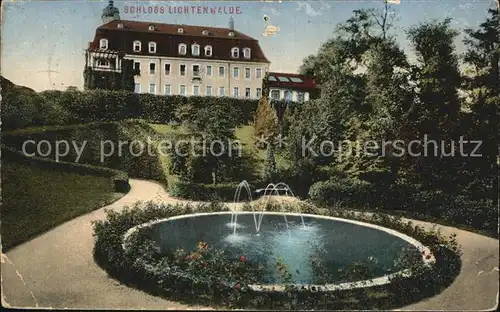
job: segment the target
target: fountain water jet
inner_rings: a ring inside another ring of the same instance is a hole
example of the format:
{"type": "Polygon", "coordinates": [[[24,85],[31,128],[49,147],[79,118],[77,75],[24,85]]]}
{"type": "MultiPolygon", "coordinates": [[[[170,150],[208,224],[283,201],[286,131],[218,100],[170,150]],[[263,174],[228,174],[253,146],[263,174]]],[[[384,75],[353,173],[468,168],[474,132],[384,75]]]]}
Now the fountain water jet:
{"type": "MultiPolygon", "coordinates": [[[[264,190],[264,196],[266,196],[269,190],[271,192],[268,196],[273,194],[279,195],[278,191],[280,186],[284,187],[288,195],[288,191],[294,199],[296,197],[290,187],[286,184],[282,182],[276,183],[278,184],[269,183],[264,190]]],[[[238,203],[241,195],[241,191],[244,187],[246,189],[249,200],[252,201],[252,196],[249,184],[245,179],[244,181],[240,182],[235,190],[234,203],[238,203]]],[[[264,214],[263,211],[257,214],[253,206],[252,206],[254,222],[255,226],[256,232],[259,233],[264,214]]],[[[237,211],[233,211],[231,214],[231,222],[230,224],[233,228],[233,234],[236,235],[237,221],[237,211]]],[[[303,227],[305,227],[305,223],[302,214],[300,214],[301,222],[303,227]]],[[[284,218],[287,229],[289,229],[288,221],[285,215],[284,218]]],[[[269,203],[270,197],[267,198],[269,203]]]]}

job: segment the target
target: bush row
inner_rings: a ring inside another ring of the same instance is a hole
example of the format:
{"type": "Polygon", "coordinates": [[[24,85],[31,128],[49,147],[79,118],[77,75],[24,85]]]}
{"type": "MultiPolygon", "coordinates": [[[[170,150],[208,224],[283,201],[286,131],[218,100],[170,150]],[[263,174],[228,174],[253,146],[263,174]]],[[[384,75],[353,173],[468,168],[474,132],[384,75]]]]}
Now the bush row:
{"type": "MultiPolygon", "coordinates": [[[[96,241],[94,248],[95,261],[112,276],[127,284],[132,285],[155,295],[167,297],[174,300],[207,305],[221,305],[240,308],[291,309],[388,309],[408,304],[436,294],[452,282],[460,270],[460,251],[454,236],[447,238],[434,231],[427,231],[410,223],[405,223],[401,219],[382,214],[357,214],[343,211],[319,209],[311,205],[302,203],[298,209],[295,205],[280,204],[279,211],[304,211],[333,216],[354,219],[381,225],[402,232],[419,240],[432,250],[437,261],[433,267],[416,266],[411,267],[413,274],[410,279],[398,275],[389,285],[351,290],[341,290],[334,292],[322,292],[306,285],[288,285],[284,292],[256,292],[242,284],[238,284],[234,281],[227,283],[226,276],[216,275],[207,280],[191,274],[165,269],[159,258],[155,257],[155,247],[139,236],[132,240],[132,246],[125,251],[122,247],[124,233],[132,227],[149,221],[196,212],[228,211],[228,207],[216,203],[193,205],[168,205],[149,203],[137,203],[133,208],[127,208],[119,213],[108,210],[106,220],[94,222],[94,234],[96,241]]],[[[263,207],[264,210],[276,210],[276,204],[271,207],[263,207]]],[[[251,210],[252,206],[246,205],[242,209],[251,210]]]]}
{"type": "Polygon", "coordinates": [[[217,104],[226,107],[228,111],[234,111],[238,124],[246,124],[253,120],[253,115],[257,106],[258,100],[239,99],[224,97],[207,97],[195,96],[189,97],[146,94],[136,94],[132,92],[124,91],[93,90],[83,91],[44,91],[40,93],[29,92],[19,88],[9,88],[2,94],[3,130],[9,130],[32,126],[61,125],[109,121],[117,121],[132,118],[139,118],[154,123],[168,123],[174,121],[181,122],[178,117],[183,115],[175,113],[181,109],[195,110],[217,104]]]}
{"type": "Polygon", "coordinates": [[[112,181],[115,192],[125,193],[129,191],[130,187],[127,173],[122,171],[108,168],[75,163],[60,161],[61,162],[56,162],[50,159],[35,157],[28,157],[21,152],[6,146],[2,145],[1,150],[2,158],[18,163],[30,165],[35,165],[44,169],[56,171],[73,172],[88,175],[92,175],[104,177],[109,177],[112,181]]]}
{"type": "Polygon", "coordinates": [[[498,210],[493,200],[485,198],[477,200],[473,200],[463,194],[448,194],[441,191],[425,191],[404,187],[377,189],[374,184],[354,178],[337,178],[319,182],[312,185],[309,190],[309,196],[312,201],[319,204],[332,206],[341,205],[359,209],[378,209],[388,211],[404,211],[410,216],[424,219],[435,218],[441,222],[482,231],[489,235],[496,236],[498,232],[498,210]]]}
{"type": "MultiPolygon", "coordinates": [[[[228,183],[212,184],[194,183],[182,181],[177,181],[169,184],[169,192],[172,196],[184,199],[203,201],[234,201],[235,192],[238,186],[238,183],[228,183]]],[[[242,188],[241,197],[242,200],[247,200],[248,196],[246,190],[242,188]]],[[[252,183],[250,186],[252,193],[254,188],[252,183]]]]}
{"type": "Polygon", "coordinates": [[[137,120],[127,120],[118,122],[97,122],[79,125],[23,129],[1,134],[3,143],[13,149],[21,152],[25,141],[32,140],[36,142],[25,146],[26,155],[36,155],[52,161],[70,162],[84,164],[94,166],[110,168],[127,172],[131,177],[151,179],[166,183],[166,174],[160,162],[154,141],[155,133],[147,123],[137,120]],[[60,140],[66,141],[70,144],[77,144],[78,148],[84,147],[80,157],[75,148],[70,146],[68,153],[56,159],[55,143],[60,140]],[[131,143],[136,140],[147,144],[149,137],[151,141],[151,150],[154,154],[150,155],[146,145],[140,154],[140,146],[131,143]],[[49,142],[52,146],[42,145],[38,151],[36,144],[44,140],[49,142]],[[126,142],[120,150],[118,142],[126,142]],[[111,153],[106,158],[104,153],[111,153]],[[114,152],[111,147],[114,146],[114,152]]]}

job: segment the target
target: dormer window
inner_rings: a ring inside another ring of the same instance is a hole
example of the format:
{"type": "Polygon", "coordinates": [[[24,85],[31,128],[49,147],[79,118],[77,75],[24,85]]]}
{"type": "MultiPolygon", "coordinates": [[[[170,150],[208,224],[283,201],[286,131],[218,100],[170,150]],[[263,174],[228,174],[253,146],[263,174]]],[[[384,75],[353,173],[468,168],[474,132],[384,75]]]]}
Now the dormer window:
{"type": "Polygon", "coordinates": [[[239,58],[239,48],[235,47],[231,49],[231,54],[233,58],[239,58]]]}
{"type": "Polygon", "coordinates": [[[149,53],[156,53],[156,42],[149,42],[149,53]]]}
{"type": "Polygon", "coordinates": [[[136,52],[141,52],[141,42],[139,41],[134,41],[133,44],[133,51],[136,52]]]}
{"type": "Polygon", "coordinates": [[[208,30],[203,30],[202,33],[204,35],[208,35],[209,34],[208,30]]]}
{"type": "Polygon", "coordinates": [[[186,55],[187,49],[187,48],[186,44],[181,43],[180,45],[179,43],[178,51],[180,55],[186,55]]]}
{"type": "Polygon", "coordinates": [[[205,47],[205,56],[212,56],[212,46],[208,45],[206,46],[205,47]]]}
{"type": "Polygon", "coordinates": [[[107,50],[108,48],[108,40],[106,39],[100,39],[99,46],[101,50],[107,50]]]}
{"type": "Polygon", "coordinates": [[[249,59],[251,58],[251,50],[250,48],[246,48],[244,49],[243,50],[244,58],[249,59]]]}
{"type": "Polygon", "coordinates": [[[177,32],[181,34],[184,33],[184,29],[182,28],[178,28],[177,32]]]}
{"type": "Polygon", "coordinates": [[[194,44],[191,46],[192,50],[192,55],[195,56],[199,56],[200,52],[200,46],[198,44],[194,44]]]}
{"type": "Polygon", "coordinates": [[[154,31],[155,29],[154,25],[149,25],[149,29],[148,27],[149,31],[154,31]]]}
{"type": "Polygon", "coordinates": [[[123,23],[118,23],[117,26],[117,28],[122,29],[123,29],[124,26],[123,23]]]}
{"type": "Polygon", "coordinates": [[[232,31],[228,33],[228,36],[233,37],[235,36],[235,33],[232,31]]]}

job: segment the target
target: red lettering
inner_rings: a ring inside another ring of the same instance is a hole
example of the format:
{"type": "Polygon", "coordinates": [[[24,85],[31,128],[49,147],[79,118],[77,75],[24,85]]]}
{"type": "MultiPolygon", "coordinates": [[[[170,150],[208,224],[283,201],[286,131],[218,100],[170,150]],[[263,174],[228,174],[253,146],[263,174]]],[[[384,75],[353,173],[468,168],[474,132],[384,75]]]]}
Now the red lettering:
{"type": "Polygon", "coordinates": [[[199,6],[197,8],[197,13],[200,14],[202,13],[202,8],[203,7],[199,6]]]}
{"type": "Polygon", "coordinates": [[[165,9],[162,5],[160,8],[160,13],[163,14],[165,13],[165,9]]]}
{"type": "Polygon", "coordinates": [[[206,7],[203,7],[203,14],[208,14],[208,7],[204,6],[206,7]]]}
{"type": "Polygon", "coordinates": [[[241,14],[241,10],[240,7],[236,7],[236,14],[241,14]]]}
{"type": "Polygon", "coordinates": [[[211,8],[211,10],[210,8],[211,14],[215,14],[216,13],[216,9],[215,8],[211,8]]]}
{"type": "Polygon", "coordinates": [[[124,13],[127,14],[128,12],[128,6],[125,6],[124,9],[124,13]]]}
{"type": "Polygon", "coordinates": [[[184,14],[189,14],[189,8],[190,7],[186,6],[184,8],[184,14]]]}
{"type": "Polygon", "coordinates": [[[234,14],[234,7],[230,7],[229,10],[229,14],[234,14]]]}

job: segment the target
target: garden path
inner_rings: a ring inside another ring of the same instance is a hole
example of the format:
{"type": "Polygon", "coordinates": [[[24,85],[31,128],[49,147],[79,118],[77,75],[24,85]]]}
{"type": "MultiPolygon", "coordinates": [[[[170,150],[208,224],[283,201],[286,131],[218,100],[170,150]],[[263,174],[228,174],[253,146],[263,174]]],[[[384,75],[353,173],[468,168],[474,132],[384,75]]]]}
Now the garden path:
{"type": "MultiPolygon", "coordinates": [[[[168,203],[181,202],[167,194],[162,186],[154,182],[131,179],[131,191],[113,204],[69,221],[31,240],[16,247],[1,256],[2,285],[2,306],[7,307],[40,307],[84,309],[194,309],[211,309],[197,306],[188,306],[149,295],[141,291],[127,287],[108,277],[106,273],[95,264],[92,256],[93,242],[91,221],[105,219],[104,208],[120,211],[124,206],[133,204],[137,201],[156,200],[168,203]]],[[[499,288],[498,277],[499,245],[497,240],[466,231],[439,225],[443,234],[457,233],[457,239],[463,250],[463,265],[460,274],[451,286],[438,295],[404,308],[403,310],[489,310],[498,305],[498,292],[499,288]]],[[[427,228],[432,227],[432,223],[413,221],[427,228]]],[[[229,204],[235,208],[239,205],[229,204]]]]}

